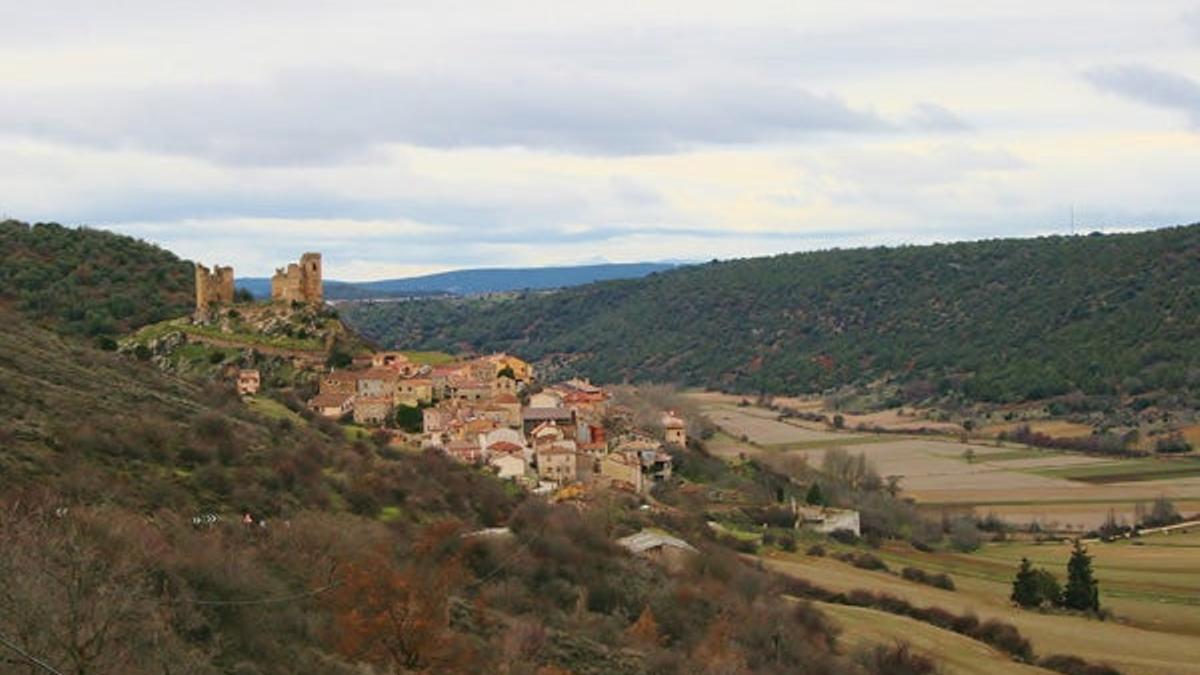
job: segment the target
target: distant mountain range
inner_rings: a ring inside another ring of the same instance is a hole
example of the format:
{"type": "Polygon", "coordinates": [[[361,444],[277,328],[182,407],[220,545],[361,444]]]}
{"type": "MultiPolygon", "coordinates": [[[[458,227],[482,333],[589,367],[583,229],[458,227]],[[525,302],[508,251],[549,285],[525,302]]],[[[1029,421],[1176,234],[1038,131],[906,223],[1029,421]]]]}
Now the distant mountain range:
{"type": "MultiPolygon", "coordinates": [[[[638,278],[679,267],[674,263],[617,263],[591,265],[552,267],[466,269],[413,277],[366,282],[349,282],[330,280],[324,282],[325,297],[330,300],[352,300],[437,295],[470,295],[527,290],[543,290],[570,287],[601,281],[638,278]]],[[[237,286],[248,291],[256,297],[264,297],[270,294],[270,278],[243,278],[237,280],[237,286]]]]}

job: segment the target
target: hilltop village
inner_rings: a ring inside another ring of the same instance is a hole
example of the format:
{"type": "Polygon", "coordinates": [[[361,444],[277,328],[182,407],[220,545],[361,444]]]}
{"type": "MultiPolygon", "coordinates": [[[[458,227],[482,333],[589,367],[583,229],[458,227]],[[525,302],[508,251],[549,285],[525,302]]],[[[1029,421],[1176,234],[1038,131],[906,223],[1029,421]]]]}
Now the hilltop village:
{"type": "MultiPolygon", "coordinates": [[[[498,475],[535,492],[568,494],[592,487],[609,487],[643,495],[656,483],[669,479],[673,468],[669,447],[683,448],[687,443],[686,421],[667,410],[653,429],[636,427],[632,412],[614,404],[611,393],[580,378],[558,383],[539,383],[530,364],[516,356],[502,353],[458,359],[448,357],[431,362],[399,351],[358,350],[341,367],[299,352],[291,354],[296,365],[316,373],[316,393],[305,402],[311,414],[369,430],[394,445],[440,450],[459,462],[488,467],[498,475]]],[[[277,270],[271,281],[271,306],[294,311],[323,307],[321,254],[305,252],[299,262],[277,270]]],[[[244,320],[248,310],[233,308],[236,297],[233,268],[217,266],[212,269],[196,264],[196,308],[191,323],[202,327],[244,320]]],[[[240,368],[228,373],[242,397],[258,394],[266,379],[257,368],[240,368]]],[[[226,343],[230,339],[203,334],[188,334],[192,340],[226,343]]]]}

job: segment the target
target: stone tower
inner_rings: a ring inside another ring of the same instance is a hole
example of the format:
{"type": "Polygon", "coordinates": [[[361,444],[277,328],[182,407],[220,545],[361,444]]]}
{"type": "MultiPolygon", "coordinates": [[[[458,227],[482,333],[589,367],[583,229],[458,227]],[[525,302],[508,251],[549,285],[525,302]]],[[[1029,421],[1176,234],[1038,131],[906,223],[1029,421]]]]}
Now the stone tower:
{"type": "Polygon", "coordinates": [[[299,263],[291,263],[285,268],[278,268],[271,280],[272,301],[297,302],[319,304],[323,301],[322,269],[321,254],[310,252],[302,255],[299,263]]]}
{"type": "Polygon", "coordinates": [[[195,314],[196,318],[202,320],[208,317],[210,308],[214,305],[225,304],[232,304],[234,297],[234,275],[232,267],[215,266],[211,271],[202,264],[195,263],[195,278],[196,300],[195,314]]]}

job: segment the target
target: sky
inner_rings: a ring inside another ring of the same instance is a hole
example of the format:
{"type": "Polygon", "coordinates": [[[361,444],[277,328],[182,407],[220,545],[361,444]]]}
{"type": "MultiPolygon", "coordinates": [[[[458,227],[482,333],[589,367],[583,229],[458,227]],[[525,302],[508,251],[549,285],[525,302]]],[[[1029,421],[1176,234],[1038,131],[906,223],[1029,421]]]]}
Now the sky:
{"type": "Polygon", "coordinates": [[[374,2],[113,0],[106,2],[0,0],[0,217],[106,228],[158,243],[191,260],[233,265],[238,276],[263,276],[309,249],[323,252],[326,278],[367,281],[457,268],[732,258],[803,250],[1064,233],[1078,231],[1140,229],[1200,221],[1200,2],[1103,0],[1038,2],[918,1],[642,2],[374,2]]]}

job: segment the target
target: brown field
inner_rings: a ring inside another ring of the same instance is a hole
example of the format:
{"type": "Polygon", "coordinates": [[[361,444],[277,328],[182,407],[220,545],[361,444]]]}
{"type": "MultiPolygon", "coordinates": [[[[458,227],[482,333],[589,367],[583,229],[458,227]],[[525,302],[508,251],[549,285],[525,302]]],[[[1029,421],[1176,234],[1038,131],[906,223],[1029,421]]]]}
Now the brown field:
{"type": "Polygon", "coordinates": [[[1082,437],[1091,435],[1094,431],[1092,426],[1075,423],[1063,420],[1033,420],[1029,421],[1018,421],[989,425],[980,429],[981,434],[993,438],[1001,432],[1011,432],[1021,425],[1028,425],[1033,432],[1042,433],[1053,437],[1064,438],[1082,437]]]}
{"type": "Polygon", "coordinates": [[[740,407],[719,395],[705,394],[698,399],[707,415],[725,431],[709,442],[710,449],[719,456],[756,455],[774,459],[801,458],[818,467],[827,448],[838,447],[868,456],[882,476],[899,475],[904,494],[927,508],[974,508],[981,514],[992,511],[1016,523],[1038,521],[1041,525],[1082,532],[1100,525],[1111,508],[1117,516],[1132,521],[1137,502],[1147,503],[1162,495],[1171,498],[1183,513],[1200,512],[1200,476],[1189,475],[1197,466],[1151,459],[1125,460],[1043,450],[992,441],[964,444],[953,438],[810,429],[778,420],[773,412],[752,406],[740,407]],[[975,455],[974,461],[968,463],[962,455],[969,448],[975,455]]]}
{"type": "MultiPolygon", "coordinates": [[[[879,552],[895,571],[908,564],[932,571],[946,571],[953,577],[958,590],[952,592],[912,583],[890,574],[862,570],[828,558],[813,558],[798,554],[771,553],[764,557],[768,565],[784,573],[796,575],[833,590],[846,591],[858,588],[888,592],[921,606],[939,606],[958,613],[973,611],[982,619],[995,618],[1011,622],[1030,640],[1039,656],[1055,653],[1075,654],[1093,661],[1105,661],[1130,674],[1200,673],[1200,570],[1195,563],[1200,554],[1200,534],[1145,536],[1140,543],[1093,544],[1090,549],[1101,588],[1101,603],[1115,613],[1115,619],[1103,622],[1078,616],[1022,610],[1009,605],[1010,580],[1021,557],[1027,557],[1064,579],[1068,547],[1062,544],[991,544],[974,554],[922,553],[903,545],[890,546],[879,552]]],[[[849,617],[851,627],[868,631],[871,638],[887,639],[902,626],[879,624],[876,628],[860,614],[833,611],[838,618],[849,617]]],[[[991,656],[955,649],[956,654],[983,668],[993,667],[991,656]]],[[[913,639],[920,647],[926,633],[913,633],[913,639]]]]}

